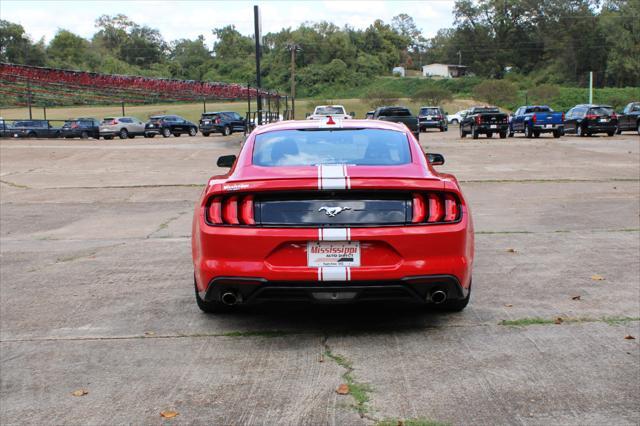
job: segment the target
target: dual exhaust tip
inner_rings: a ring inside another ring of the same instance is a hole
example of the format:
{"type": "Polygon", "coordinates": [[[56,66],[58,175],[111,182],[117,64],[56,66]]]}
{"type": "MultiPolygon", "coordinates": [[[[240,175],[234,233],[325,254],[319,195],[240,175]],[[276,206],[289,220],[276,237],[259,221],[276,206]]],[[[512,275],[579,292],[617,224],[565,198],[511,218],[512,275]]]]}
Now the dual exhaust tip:
{"type": "Polygon", "coordinates": [[[435,290],[437,291],[433,291],[430,295],[430,300],[435,304],[440,304],[444,303],[447,299],[447,293],[441,290],[435,290]]]}

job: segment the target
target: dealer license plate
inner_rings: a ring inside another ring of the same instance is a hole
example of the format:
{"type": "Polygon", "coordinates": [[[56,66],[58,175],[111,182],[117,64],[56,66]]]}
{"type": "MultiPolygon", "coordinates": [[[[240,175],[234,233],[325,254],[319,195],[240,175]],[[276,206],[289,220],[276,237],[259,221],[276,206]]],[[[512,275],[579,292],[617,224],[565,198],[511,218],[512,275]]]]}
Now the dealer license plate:
{"type": "Polygon", "coordinates": [[[308,242],[307,247],[307,258],[309,267],[356,267],[360,266],[360,243],[355,241],[333,242],[322,241],[324,242],[308,242]]]}

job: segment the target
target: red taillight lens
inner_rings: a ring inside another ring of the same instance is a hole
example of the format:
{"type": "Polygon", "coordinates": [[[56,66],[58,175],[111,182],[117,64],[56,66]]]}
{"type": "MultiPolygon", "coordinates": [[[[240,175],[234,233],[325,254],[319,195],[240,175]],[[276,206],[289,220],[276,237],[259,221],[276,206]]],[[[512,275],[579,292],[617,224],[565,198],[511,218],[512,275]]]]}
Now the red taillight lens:
{"type": "Polygon", "coordinates": [[[221,203],[222,197],[216,197],[212,199],[212,200],[207,210],[208,216],[207,218],[210,223],[215,224],[219,224],[223,223],[222,220],[222,216],[221,203]]]}
{"type": "Polygon", "coordinates": [[[445,194],[444,199],[444,213],[445,211],[444,217],[444,221],[447,222],[455,221],[457,219],[459,210],[457,202],[454,196],[450,194],[445,194]]]}
{"type": "Polygon", "coordinates": [[[440,222],[444,216],[444,212],[441,200],[439,196],[435,194],[428,194],[428,217],[427,222],[440,222]]]}
{"type": "Polygon", "coordinates": [[[215,120],[215,124],[220,124],[220,118],[216,118],[215,120]]]}
{"type": "Polygon", "coordinates": [[[610,119],[616,119],[618,118],[616,113],[614,112],[613,112],[610,117],[612,118],[610,119]]]}
{"type": "Polygon", "coordinates": [[[118,123],[118,121],[114,119],[115,120],[112,120],[110,124],[113,125],[119,124],[118,123]]]}
{"type": "Polygon", "coordinates": [[[587,119],[592,120],[598,119],[598,115],[592,114],[588,114],[584,117],[587,119]]]}
{"type": "Polygon", "coordinates": [[[475,118],[475,120],[477,124],[481,124],[481,118],[478,114],[475,118]]]}
{"type": "Polygon", "coordinates": [[[564,123],[565,119],[565,114],[563,111],[562,116],[562,120],[564,123]]]}
{"type": "Polygon", "coordinates": [[[254,212],[254,208],[253,197],[254,196],[250,195],[243,198],[241,203],[240,212],[240,218],[243,224],[250,225],[255,225],[254,212]]]}
{"type": "Polygon", "coordinates": [[[426,215],[426,208],[425,201],[423,196],[419,194],[413,194],[413,208],[412,223],[419,223],[423,221],[426,215]]]}
{"type": "Polygon", "coordinates": [[[533,114],[532,119],[533,123],[536,123],[537,121],[537,115],[535,114],[533,114]]]}
{"type": "Polygon", "coordinates": [[[222,210],[222,218],[224,223],[231,224],[239,224],[238,215],[238,196],[233,196],[227,199],[226,199],[223,205],[222,210]]]}

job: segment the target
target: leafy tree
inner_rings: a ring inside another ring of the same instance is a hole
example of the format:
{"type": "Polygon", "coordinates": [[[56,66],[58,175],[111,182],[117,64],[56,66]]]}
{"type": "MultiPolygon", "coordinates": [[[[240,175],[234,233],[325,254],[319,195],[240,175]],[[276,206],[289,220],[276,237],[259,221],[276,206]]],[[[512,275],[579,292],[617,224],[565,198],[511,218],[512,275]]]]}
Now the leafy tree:
{"type": "Polygon", "coordinates": [[[67,30],[59,30],[51,41],[47,47],[46,51],[50,64],[65,68],[77,68],[82,66],[85,62],[89,53],[90,45],[87,40],[67,30]]]}
{"type": "Polygon", "coordinates": [[[475,98],[486,102],[492,105],[506,105],[514,103],[517,99],[517,87],[512,83],[505,80],[487,80],[474,87],[473,92],[475,98]]]}
{"type": "Polygon", "coordinates": [[[174,66],[172,73],[172,77],[184,78],[194,80],[202,80],[204,76],[213,65],[213,59],[211,54],[205,44],[204,36],[200,35],[196,40],[183,39],[175,41],[171,44],[169,59],[174,66]]]}
{"type": "Polygon", "coordinates": [[[549,104],[556,98],[560,95],[560,90],[557,85],[547,84],[543,84],[533,88],[528,91],[528,95],[530,102],[534,103],[543,104],[549,104]]]}
{"type": "Polygon", "coordinates": [[[414,93],[411,97],[413,101],[426,103],[430,105],[441,105],[444,101],[449,101],[453,98],[453,94],[448,90],[444,88],[436,87],[430,87],[428,88],[422,89],[414,93]]]}
{"type": "Polygon", "coordinates": [[[34,44],[26,33],[21,25],[12,23],[5,20],[0,20],[0,60],[6,62],[41,66],[45,64],[46,56],[43,39],[34,44]]]}
{"type": "Polygon", "coordinates": [[[391,91],[382,89],[371,89],[367,94],[368,105],[372,108],[376,108],[382,106],[388,106],[397,103],[401,96],[398,92],[391,91]]]}

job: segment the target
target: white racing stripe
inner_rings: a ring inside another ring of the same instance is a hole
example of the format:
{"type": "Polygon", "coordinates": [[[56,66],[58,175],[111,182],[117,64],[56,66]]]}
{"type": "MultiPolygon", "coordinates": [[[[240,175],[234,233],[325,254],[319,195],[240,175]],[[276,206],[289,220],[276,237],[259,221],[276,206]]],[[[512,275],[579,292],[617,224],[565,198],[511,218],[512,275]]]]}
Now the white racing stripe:
{"type": "Polygon", "coordinates": [[[351,233],[349,228],[321,228],[317,231],[319,231],[319,241],[350,241],[351,233]]]}
{"type": "Polygon", "coordinates": [[[318,167],[318,186],[320,190],[345,189],[351,189],[351,184],[350,179],[347,173],[347,165],[325,165],[323,164],[318,167]]]}
{"type": "Polygon", "coordinates": [[[350,267],[320,267],[318,273],[318,277],[319,281],[350,281],[351,275],[350,267]]]}

